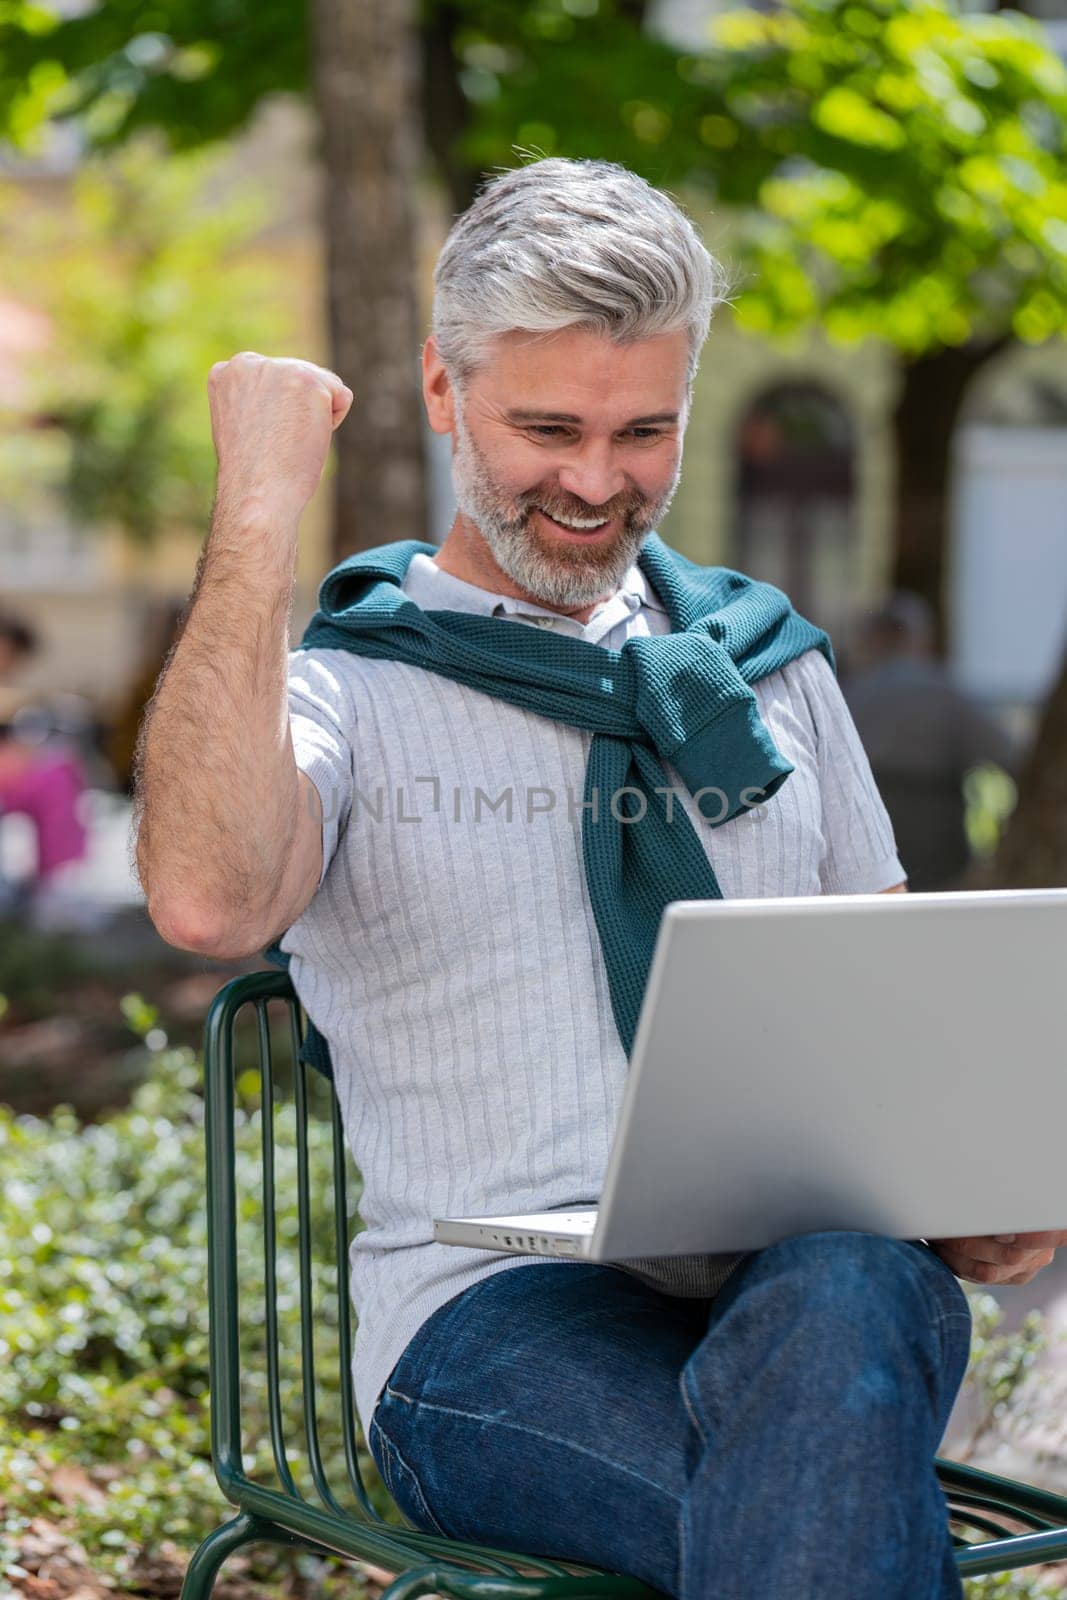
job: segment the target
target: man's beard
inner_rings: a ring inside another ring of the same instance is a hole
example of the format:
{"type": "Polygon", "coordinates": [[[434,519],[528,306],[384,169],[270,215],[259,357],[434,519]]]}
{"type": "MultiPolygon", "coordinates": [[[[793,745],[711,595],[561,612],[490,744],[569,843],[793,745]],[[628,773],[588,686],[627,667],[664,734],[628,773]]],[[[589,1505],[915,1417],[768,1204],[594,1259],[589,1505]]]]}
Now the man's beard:
{"type": "Polygon", "coordinates": [[[566,609],[583,608],[615,593],[638,555],[644,540],[668,510],[680,477],[680,461],[667,491],[653,502],[641,496],[595,508],[568,500],[559,488],[511,495],[495,482],[485,458],[472,439],[457,406],[452,474],[457,509],[479,530],[499,568],[529,596],[545,606],[566,609]],[[621,531],[610,541],[590,543],[589,549],[559,541],[547,546],[531,516],[535,507],[563,517],[588,519],[593,514],[621,516],[621,531]]]}

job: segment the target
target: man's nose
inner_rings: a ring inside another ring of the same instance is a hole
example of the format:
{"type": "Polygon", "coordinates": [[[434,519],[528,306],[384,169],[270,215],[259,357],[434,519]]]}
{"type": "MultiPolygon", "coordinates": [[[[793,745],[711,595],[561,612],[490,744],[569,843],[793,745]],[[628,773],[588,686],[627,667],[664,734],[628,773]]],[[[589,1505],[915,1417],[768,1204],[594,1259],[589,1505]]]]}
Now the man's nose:
{"type": "Polygon", "coordinates": [[[559,469],[558,478],[561,489],[594,508],[604,504],[623,492],[626,486],[625,472],[615,461],[612,441],[590,441],[569,454],[559,469]]]}

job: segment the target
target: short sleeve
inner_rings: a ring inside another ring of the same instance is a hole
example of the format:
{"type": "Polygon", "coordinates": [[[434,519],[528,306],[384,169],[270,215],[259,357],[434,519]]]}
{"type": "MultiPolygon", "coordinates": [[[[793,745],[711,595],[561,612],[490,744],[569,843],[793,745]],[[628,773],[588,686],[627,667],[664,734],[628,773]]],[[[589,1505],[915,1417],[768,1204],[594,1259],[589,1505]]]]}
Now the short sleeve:
{"type": "Polygon", "coordinates": [[[819,872],[822,891],[828,894],[872,893],[887,890],[904,881],[907,875],[900,861],[889,816],[876,784],[867,755],[832,668],[820,650],[811,650],[795,663],[816,732],[824,843],[819,872]]]}
{"type": "Polygon", "coordinates": [[[322,802],[322,868],[320,885],[333,857],[351,809],[353,786],[353,755],[354,711],[336,660],[341,651],[291,650],[288,663],[288,702],[291,733],[296,765],[312,779],[322,802]]]}

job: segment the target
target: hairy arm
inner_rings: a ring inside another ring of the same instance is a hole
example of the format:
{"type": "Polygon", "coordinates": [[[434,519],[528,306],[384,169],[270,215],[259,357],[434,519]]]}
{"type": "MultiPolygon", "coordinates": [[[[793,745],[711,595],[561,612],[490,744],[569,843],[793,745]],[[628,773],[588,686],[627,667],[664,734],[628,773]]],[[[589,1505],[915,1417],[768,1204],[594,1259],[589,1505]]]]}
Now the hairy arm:
{"type": "Polygon", "coordinates": [[[316,890],[322,863],[319,791],[296,766],[288,714],[288,636],[300,517],[320,480],[333,432],[349,411],[354,396],[335,374],[303,360],[264,357],[248,350],[212,367],[208,380],[213,435],[219,467],[212,526],[198,565],[190,612],[156,688],[138,739],[135,788],[136,862],[152,920],[167,942],[219,957],[239,957],[259,950],[300,914],[316,890]]]}
{"type": "Polygon", "coordinates": [[[289,726],[286,683],[289,621],[296,555],[296,527],[272,525],[245,502],[217,501],[211,531],[198,567],[191,609],[149,706],[139,737],[136,767],[137,866],[152,921],[167,942],[221,958],[252,954],[298,916],[315,892],[321,870],[321,808],[317,788],[296,766],[289,726]]]}

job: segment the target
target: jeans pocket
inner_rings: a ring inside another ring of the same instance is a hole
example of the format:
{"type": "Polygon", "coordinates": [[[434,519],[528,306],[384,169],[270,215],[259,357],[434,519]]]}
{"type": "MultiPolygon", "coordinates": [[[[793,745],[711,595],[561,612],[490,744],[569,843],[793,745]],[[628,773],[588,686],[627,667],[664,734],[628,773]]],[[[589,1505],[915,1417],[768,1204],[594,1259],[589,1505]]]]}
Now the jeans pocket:
{"type": "Polygon", "coordinates": [[[419,1531],[436,1533],[446,1538],[454,1537],[439,1522],[428,1506],[417,1475],[393,1441],[387,1436],[375,1417],[371,1420],[368,1445],[389,1495],[407,1520],[419,1531]]]}

